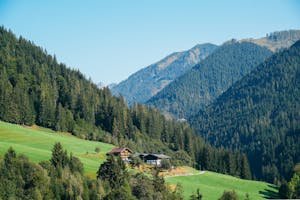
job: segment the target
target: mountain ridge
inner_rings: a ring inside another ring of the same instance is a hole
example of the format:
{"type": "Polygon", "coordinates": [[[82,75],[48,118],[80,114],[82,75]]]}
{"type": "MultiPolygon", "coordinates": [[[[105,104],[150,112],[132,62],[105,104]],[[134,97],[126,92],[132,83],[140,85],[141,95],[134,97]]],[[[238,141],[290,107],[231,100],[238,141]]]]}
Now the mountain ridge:
{"type": "Polygon", "coordinates": [[[257,38],[259,39],[248,38],[240,40],[241,41],[246,41],[254,43],[261,46],[266,47],[272,51],[275,52],[279,51],[283,49],[288,48],[300,39],[300,30],[295,29],[291,29],[291,30],[278,31],[272,32],[268,34],[267,33],[265,37],[257,38]]]}
{"type": "Polygon", "coordinates": [[[206,106],[210,103],[219,95],[231,86],[235,82],[251,71],[257,65],[271,55],[271,51],[264,47],[248,42],[240,42],[234,40],[225,43],[217,49],[205,59],[196,65],[190,70],[183,75],[179,77],[153,97],[147,102],[148,105],[153,106],[172,115],[176,118],[188,118],[188,116],[192,115],[200,109],[206,106]]]}
{"type": "Polygon", "coordinates": [[[201,60],[203,59],[217,48],[217,46],[213,44],[209,43],[205,43],[196,45],[187,51],[175,52],[165,57],[159,61],[140,70],[131,75],[125,80],[121,82],[117,85],[111,88],[112,93],[115,95],[122,95],[127,101],[130,105],[136,102],[140,103],[144,103],[155,94],[160,91],[177,77],[183,74],[201,60]]]}

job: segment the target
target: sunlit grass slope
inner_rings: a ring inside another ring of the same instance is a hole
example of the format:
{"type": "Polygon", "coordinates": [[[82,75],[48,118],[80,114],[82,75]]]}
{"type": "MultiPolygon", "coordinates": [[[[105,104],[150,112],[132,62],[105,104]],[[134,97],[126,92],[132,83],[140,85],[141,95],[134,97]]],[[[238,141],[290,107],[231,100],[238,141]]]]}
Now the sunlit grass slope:
{"type": "Polygon", "coordinates": [[[203,174],[197,174],[189,176],[182,176],[166,177],[166,182],[172,185],[179,183],[183,186],[184,195],[185,199],[189,199],[190,195],[197,192],[196,191],[198,187],[203,196],[203,200],[216,200],[222,195],[224,190],[234,190],[238,195],[240,199],[245,199],[246,193],[249,193],[250,199],[257,200],[267,198],[276,195],[277,190],[275,186],[268,183],[256,181],[245,180],[226,175],[216,173],[212,172],[206,172],[203,174]]]}
{"type": "Polygon", "coordinates": [[[108,144],[99,142],[83,140],[71,135],[67,133],[56,132],[49,129],[33,126],[35,127],[28,127],[7,123],[0,121],[0,157],[2,157],[9,147],[13,147],[19,155],[21,153],[27,156],[31,160],[35,162],[39,162],[45,160],[49,160],[51,156],[51,151],[55,142],[60,142],[66,150],[74,155],[80,159],[84,165],[85,173],[89,176],[94,177],[98,169],[100,164],[105,160],[105,154],[113,148],[113,145],[108,144]],[[94,152],[96,147],[100,149],[99,153],[94,152]]]}

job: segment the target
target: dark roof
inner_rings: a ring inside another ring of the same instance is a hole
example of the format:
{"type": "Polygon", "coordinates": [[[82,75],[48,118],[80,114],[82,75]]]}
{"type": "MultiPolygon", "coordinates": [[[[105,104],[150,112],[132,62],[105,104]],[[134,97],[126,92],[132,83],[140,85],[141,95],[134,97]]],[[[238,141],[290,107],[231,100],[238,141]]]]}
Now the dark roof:
{"type": "Polygon", "coordinates": [[[151,156],[161,159],[169,159],[172,157],[162,154],[149,154],[144,157],[151,156]]]}
{"type": "Polygon", "coordinates": [[[113,149],[109,152],[106,154],[113,154],[120,153],[126,150],[127,150],[132,153],[132,152],[133,151],[128,148],[124,147],[122,148],[115,148],[113,149]]]}
{"type": "Polygon", "coordinates": [[[134,153],[134,154],[130,156],[132,157],[143,157],[149,155],[146,153],[134,153]]]}

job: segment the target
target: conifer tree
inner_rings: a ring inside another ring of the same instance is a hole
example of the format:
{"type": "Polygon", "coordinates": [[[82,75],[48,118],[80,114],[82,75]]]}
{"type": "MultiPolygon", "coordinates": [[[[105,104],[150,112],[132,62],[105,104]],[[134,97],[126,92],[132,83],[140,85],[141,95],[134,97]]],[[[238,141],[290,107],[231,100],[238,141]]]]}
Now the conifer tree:
{"type": "Polygon", "coordinates": [[[241,164],[241,178],[246,179],[251,179],[251,173],[247,157],[245,156],[247,155],[243,155],[242,157],[241,164]]]}
{"type": "Polygon", "coordinates": [[[61,144],[62,143],[56,143],[53,148],[52,150],[52,154],[51,161],[52,165],[57,168],[62,167],[62,168],[68,165],[69,160],[67,154],[67,152],[63,150],[63,148],[61,144]]]}

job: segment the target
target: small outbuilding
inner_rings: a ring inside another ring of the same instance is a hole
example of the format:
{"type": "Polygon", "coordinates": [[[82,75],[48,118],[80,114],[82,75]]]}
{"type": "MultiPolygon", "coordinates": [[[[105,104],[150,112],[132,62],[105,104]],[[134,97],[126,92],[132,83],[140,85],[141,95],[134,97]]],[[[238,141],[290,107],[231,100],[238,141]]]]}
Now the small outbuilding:
{"type": "Polygon", "coordinates": [[[169,160],[170,158],[169,156],[162,154],[149,154],[144,156],[144,160],[147,164],[154,165],[160,167],[161,165],[161,161],[164,160],[169,160]]]}

